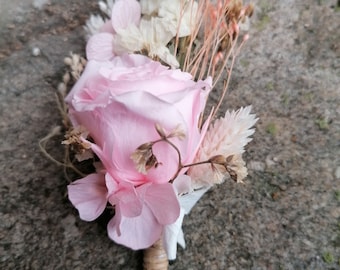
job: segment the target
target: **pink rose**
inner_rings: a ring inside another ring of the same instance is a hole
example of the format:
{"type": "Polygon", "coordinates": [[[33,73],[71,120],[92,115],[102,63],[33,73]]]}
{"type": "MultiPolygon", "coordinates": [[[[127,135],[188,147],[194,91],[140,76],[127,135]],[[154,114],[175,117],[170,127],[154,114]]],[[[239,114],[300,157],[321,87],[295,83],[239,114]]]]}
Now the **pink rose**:
{"type": "MultiPolygon", "coordinates": [[[[152,150],[159,164],[143,173],[137,170],[135,162],[130,158],[140,145],[161,139],[154,125],[159,124],[167,133],[179,127],[186,137],[182,140],[176,137],[169,138],[181,153],[181,164],[188,164],[193,161],[206,130],[205,124],[201,131],[198,126],[199,117],[204,108],[207,96],[211,88],[211,79],[197,82],[193,81],[190,74],[177,70],[170,69],[144,56],[132,54],[114,58],[110,61],[104,62],[89,61],[83,74],[66,98],[69,108],[69,116],[74,126],[80,125],[86,128],[93,140],[90,144],[93,151],[99,158],[103,165],[104,169],[74,182],[68,186],[69,198],[79,212],[82,219],[89,221],[99,217],[108,202],[115,207],[115,215],[108,225],[109,236],[116,242],[134,249],[141,249],[149,247],[160,237],[164,226],[175,222],[179,215],[180,211],[177,195],[169,181],[177,174],[179,162],[178,154],[172,146],[164,141],[154,144],[152,150]]],[[[181,170],[180,175],[186,172],[181,170]]]]}

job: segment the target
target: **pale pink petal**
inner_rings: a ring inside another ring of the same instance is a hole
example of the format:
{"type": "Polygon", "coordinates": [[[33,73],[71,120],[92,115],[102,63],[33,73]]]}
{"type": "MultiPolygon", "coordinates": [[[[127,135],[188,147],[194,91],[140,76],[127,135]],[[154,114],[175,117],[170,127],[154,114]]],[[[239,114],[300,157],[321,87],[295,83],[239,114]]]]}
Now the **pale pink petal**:
{"type": "Polygon", "coordinates": [[[185,174],[181,174],[183,175],[180,175],[174,180],[173,185],[175,190],[177,194],[184,194],[192,191],[191,182],[191,177],[185,174]]]}
{"type": "Polygon", "coordinates": [[[132,55],[124,55],[121,57],[115,57],[112,61],[111,67],[103,68],[100,71],[101,75],[111,81],[110,87],[115,95],[130,91],[146,91],[158,96],[167,93],[176,92],[196,85],[196,82],[192,81],[189,73],[182,72],[178,70],[170,70],[158,62],[152,61],[147,57],[140,55],[130,54],[132,55]]]}
{"type": "Polygon", "coordinates": [[[116,213],[113,219],[112,218],[107,227],[109,237],[114,241],[119,244],[123,245],[130,248],[134,250],[144,249],[149,247],[159,239],[163,230],[163,226],[159,224],[151,211],[148,207],[144,206],[142,212],[140,216],[130,218],[122,216],[117,208],[116,213]]]}
{"type": "Polygon", "coordinates": [[[104,25],[100,28],[100,32],[107,33],[111,33],[112,35],[116,34],[116,33],[113,28],[112,23],[112,21],[111,20],[107,20],[104,25]]]}
{"type": "Polygon", "coordinates": [[[166,101],[173,104],[181,113],[184,117],[189,126],[195,127],[200,115],[204,108],[205,103],[211,88],[210,84],[204,81],[200,81],[192,86],[187,88],[180,91],[175,92],[162,95],[159,97],[166,101]]]}
{"type": "Polygon", "coordinates": [[[114,179],[113,178],[110,173],[106,173],[105,176],[105,180],[106,186],[108,190],[108,194],[110,197],[110,195],[115,193],[118,189],[118,182],[114,179]]]}
{"type": "Polygon", "coordinates": [[[91,174],[87,176],[68,185],[68,195],[71,202],[76,207],[79,212],[80,218],[86,221],[91,221],[97,218],[104,210],[106,206],[107,202],[107,188],[106,190],[104,175],[102,174],[91,174]]]}
{"type": "Polygon", "coordinates": [[[128,183],[121,182],[120,184],[119,191],[114,194],[110,196],[109,200],[112,205],[116,205],[116,209],[120,208],[119,209],[119,210],[122,216],[131,218],[134,217],[141,215],[143,206],[143,198],[140,197],[137,193],[134,186],[132,184],[128,183]]]}
{"type": "Polygon", "coordinates": [[[72,106],[72,102],[76,94],[77,95],[83,92],[85,87],[87,83],[96,77],[99,69],[100,69],[101,65],[101,63],[96,61],[88,61],[86,65],[86,67],[82,74],[82,75],[78,80],[69,93],[66,97],[65,100],[70,106],[72,106]]]}
{"type": "Polygon", "coordinates": [[[171,183],[167,183],[165,184],[153,184],[146,190],[145,199],[145,204],[149,207],[159,223],[165,225],[170,224],[175,222],[179,216],[180,212],[180,207],[177,196],[171,183]]]}
{"type": "Polygon", "coordinates": [[[87,43],[86,48],[86,56],[88,60],[96,60],[101,61],[110,60],[113,56],[114,58],[113,47],[113,35],[109,33],[99,33],[92,36],[87,43]]]}
{"type": "Polygon", "coordinates": [[[85,111],[93,110],[97,107],[104,107],[110,102],[110,98],[111,94],[108,90],[102,89],[102,85],[98,82],[96,90],[88,90],[89,88],[84,89],[82,92],[75,96],[72,102],[73,107],[78,111],[82,111],[87,110],[85,111]]]}
{"type": "Polygon", "coordinates": [[[140,21],[141,13],[141,8],[139,2],[135,0],[119,0],[117,1],[116,1],[112,9],[112,14],[111,18],[113,27],[116,32],[119,32],[120,29],[125,29],[131,24],[138,25],[140,21]]]}

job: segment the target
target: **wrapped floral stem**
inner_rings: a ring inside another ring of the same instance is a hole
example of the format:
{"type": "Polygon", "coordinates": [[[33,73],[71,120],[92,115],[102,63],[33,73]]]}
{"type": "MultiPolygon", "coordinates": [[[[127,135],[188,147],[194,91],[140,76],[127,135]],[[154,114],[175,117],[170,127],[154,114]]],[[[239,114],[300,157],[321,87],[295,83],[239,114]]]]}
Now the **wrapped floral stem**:
{"type": "Polygon", "coordinates": [[[241,0],[221,1],[165,0],[161,1],[143,0],[117,0],[105,3],[100,0],[100,9],[110,17],[104,18],[91,16],[86,26],[88,40],[86,47],[86,61],[73,55],[67,62],[71,69],[71,75],[75,82],[70,92],[65,94],[70,77],[64,77],[63,93],[66,105],[60,104],[68,130],[63,143],[73,148],[77,160],[93,159],[95,170],[68,185],[68,197],[77,209],[82,220],[89,221],[95,220],[107,206],[114,208],[114,215],[107,225],[108,236],[115,242],[135,250],[145,249],[144,269],[167,269],[167,260],[176,258],[177,243],[185,247],[184,235],[182,229],[183,218],[201,197],[212,185],[223,182],[228,177],[240,183],[248,174],[241,154],[254,131],[252,127],[258,119],[250,112],[251,106],[227,113],[223,117],[215,119],[224,99],[235,59],[248,36],[244,35],[240,43],[240,23],[252,14],[252,5],[243,6],[241,0]],[[220,96],[212,111],[206,113],[206,105],[210,94],[221,79],[226,80],[220,96]]]}
{"type": "Polygon", "coordinates": [[[165,250],[161,239],[159,239],[150,247],[144,251],[143,269],[146,270],[161,270],[168,269],[168,264],[169,266],[167,255],[165,250]]]}

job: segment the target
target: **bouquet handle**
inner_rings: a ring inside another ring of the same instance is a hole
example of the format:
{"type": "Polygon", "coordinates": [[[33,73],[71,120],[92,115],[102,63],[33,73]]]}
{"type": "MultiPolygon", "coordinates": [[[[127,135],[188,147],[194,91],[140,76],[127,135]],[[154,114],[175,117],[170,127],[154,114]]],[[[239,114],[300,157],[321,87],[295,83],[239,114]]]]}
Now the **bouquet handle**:
{"type": "Polygon", "coordinates": [[[158,239],[152,246],[145,250],[144,249],[143,260],[143,269],[146,270],[167,270],[169,265],[167,255],[163,246],[163,243],[161,239],[158,239]]]}

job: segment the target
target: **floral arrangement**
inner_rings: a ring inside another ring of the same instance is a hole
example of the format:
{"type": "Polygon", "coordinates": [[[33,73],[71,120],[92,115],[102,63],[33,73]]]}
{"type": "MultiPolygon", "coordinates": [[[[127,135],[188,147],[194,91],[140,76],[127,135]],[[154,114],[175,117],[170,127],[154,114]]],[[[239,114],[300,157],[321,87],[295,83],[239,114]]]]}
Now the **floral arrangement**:
{"type": "Polygon", "coordinates": [[[237,182],[242,182],[248,173],[241,155],[254,132],[253,126],[257,120],[250,106],[231,112],[227,111],[221,118],[217,117],[227,89],[235,59],[248,36],[240,32],[253,10],[252,4],[244,6],[240,0],[211,1],[175,0],[118,0],[98,3],[106,18],[92,14],[85,27],[87,35],[86,59],[74,54],[64,60],[71,70],[65,74],[58,91],[62,98],[60,105],[67,131],[63,144],[73,150],[78,161],[91,159],[96,170],[67,185],[69,199],[79,212],[80,218],[86,221],[96,220],[107,207],[113,208],[114,214],[107,226],[108,235],[115,242],[135,250],[150,248],[161,239],[168,259],[176,259],[177,243],[185,247],[182,225],[183,218],[210,187],[223,182],[228,177],[237,182]],[[219,94],[216,104],[209,109],[207,105],[208,95],[214,91],[219,94]],[[74,85],[69,93],[66,89],[69,84],[74,85]]]}

